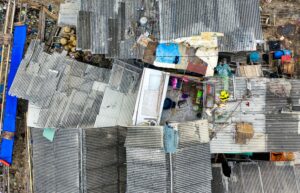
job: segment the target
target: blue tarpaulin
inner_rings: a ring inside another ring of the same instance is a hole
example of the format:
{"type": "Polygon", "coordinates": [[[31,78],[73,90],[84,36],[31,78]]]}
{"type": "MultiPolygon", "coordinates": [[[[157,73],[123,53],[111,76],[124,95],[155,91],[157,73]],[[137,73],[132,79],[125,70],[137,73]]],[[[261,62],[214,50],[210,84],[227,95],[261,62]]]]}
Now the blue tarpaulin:
{"type": "Polygon", "coordinates": [[[179,48],[179,45],[174,43],[161,43],[163,44],[159,44],[156,50],[156,62],[165,63],[173,64],[177,64],[180,63],[181,57],[179,56],[181,56],[179,48]]]}
{"type": "MultiPolygon", "coordinates": [[[[12,48],[10,68],[9,72],[8,77],[6,92],[6,102],[4,112],[3,128],[2,132],[16,132],[16,125],[17,103],[17,98],[9,95],[8,92],[12,84],[17,71],[22,59],[25,45],[26,37],[27,25],[22,25],[14,27],[13,44],[12,48]]],[[[9,164],[13,163],[12,162],[12,158],[14,142],[14,137],[10,139],[3,138],[1,143],[0,156],[0,160],[1,160],[9,164]]]]}
{"type": "Polygon", "coordinates": [[[175,153],[178,147],[179,136],[178,135],[178,131],[171,127],[167,125],[165,126],[164,127],[164,147],[165,153],[175,153]]]}

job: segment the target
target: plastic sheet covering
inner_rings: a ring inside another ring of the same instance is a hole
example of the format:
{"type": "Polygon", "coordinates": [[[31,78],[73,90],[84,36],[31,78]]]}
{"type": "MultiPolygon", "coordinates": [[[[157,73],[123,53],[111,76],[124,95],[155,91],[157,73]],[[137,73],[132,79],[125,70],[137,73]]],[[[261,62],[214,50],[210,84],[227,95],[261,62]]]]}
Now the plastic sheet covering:
{"type": "Polygon", "coordinates": [[[179,136],[178,135],[178,131],[173,128],[169,126],[165,126],[164,129],[164,149],[166,153],[175,153],[178,146],[178,140],[179,136]]]}
{"type": "MultiPolygon", "coordinates": [[[[9,95],[8,92],[12,84],[23,56],[24,49],[26,38],[26,32],[27,28],[26,24],[21,26],[15,26],[14,31],[14,37],[12,49],[11,58],[10,68],[8,76],[7,87],[5,95],[6,95],[6,102],[4,112],[4,114],[3,131],[15,132],[16,128],[17,101],[17,98],[9,95]]],[[[10,139],[6,139],[2,138],[1,146],[0,159],[10,164],[12,163],[13,146],[14,142],[14,138],[10,139]]]]}
{"type": "Polygon", "coordinates": [[[161,63],[177,64],[180,63],[180,56],[182,55],[179,50],[179,45],[175,43],[172,43],[168,44],[159,44],[156,50],[156,62],[161,63]]]}

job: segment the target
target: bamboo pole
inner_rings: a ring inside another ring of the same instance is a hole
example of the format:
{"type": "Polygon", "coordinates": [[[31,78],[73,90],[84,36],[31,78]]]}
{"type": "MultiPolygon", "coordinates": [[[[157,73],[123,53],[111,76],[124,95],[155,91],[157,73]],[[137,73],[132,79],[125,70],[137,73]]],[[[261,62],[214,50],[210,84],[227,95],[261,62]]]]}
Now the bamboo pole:
{"type": "MultiPolygon", "coordinates": [[[[0,132],[2,132],[3,122],[3,113],[5,106],[5,98],[7,82],[7,78],[9,69],[9,65],[11,50],[11,44],[8,44],[6,48],[4,44],[3,47],[2,53],[5,53],[5,49],[7,49],[5,65],[4,65],[4,55],[2,55],[2,57],[0,69],[0,80],[2,84],[3,74],[3,67],[5,66],[4,81],[2,96],[2,104],[0,118],[0,132]]],[[[16,7],[16,2],[13,0],[9,0],[8,7],[6,15],[7,17],[5,23],[5,29],[4,34],[12,34],[13,30],[14,20],[15,11],[16,7]]]]}

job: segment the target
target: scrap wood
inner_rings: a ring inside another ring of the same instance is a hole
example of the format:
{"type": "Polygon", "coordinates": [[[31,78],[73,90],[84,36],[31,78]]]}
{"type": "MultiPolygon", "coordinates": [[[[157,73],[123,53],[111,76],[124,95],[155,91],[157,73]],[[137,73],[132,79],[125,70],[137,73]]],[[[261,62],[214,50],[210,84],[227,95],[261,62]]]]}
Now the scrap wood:
{"type": "Polygon", "coordinates": [[[261,65],[240,65],[239,68],[239,72],[242,77],[252,78],[255,77],[261,77],[263,74],[262,70],[261,65]]]}
{"type": "Polygon", "coordinates": [[[50,17],[55,20],[58,20],[58,15],[51,12],[47,9],[45,5],[35,2],[30,2],[29,1],[28,6],[33,9],[42,10],[42,12],[43,12],[50,17]]]}
{"type": "Polygon", "coordinates": [[[247,140],[252,139],[254,135],[254,131],[253,126],[251,123],[241,122],[242,123],[237,123],[236,126],[236,137],[235,139],[237,144],[246,144],[247,140]]]}

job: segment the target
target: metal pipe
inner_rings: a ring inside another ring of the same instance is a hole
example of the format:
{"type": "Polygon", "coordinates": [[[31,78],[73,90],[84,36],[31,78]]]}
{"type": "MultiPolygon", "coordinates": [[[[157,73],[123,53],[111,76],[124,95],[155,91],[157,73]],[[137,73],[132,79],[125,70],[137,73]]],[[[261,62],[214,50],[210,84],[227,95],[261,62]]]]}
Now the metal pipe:
{"type": "Polygon", "coordinates": [[[170,193],[173,193],[173,173],[172,158],[172,153],[169,153],[169,157],[170,167],[170,193]]]}

